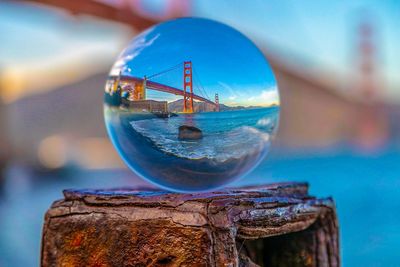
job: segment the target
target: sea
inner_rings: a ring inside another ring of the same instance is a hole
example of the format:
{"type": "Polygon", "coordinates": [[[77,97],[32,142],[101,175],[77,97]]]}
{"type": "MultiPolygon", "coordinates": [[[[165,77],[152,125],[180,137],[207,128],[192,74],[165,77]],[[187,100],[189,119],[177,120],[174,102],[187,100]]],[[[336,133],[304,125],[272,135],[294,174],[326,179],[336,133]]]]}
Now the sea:
{"type": "Polygon", "coordinates": [[[273,135],[277,127],[279,108],[276,107],[267,108],[249,109],[218,112],[209,112],[189,114],[183,114],[165,119],[156,118],[143,120],[132,120],[130,123],[134,130],[150,140],[157,148],[164,152],[177,157],[191,159],[208,159],[223,162],[230,159],[239,159],[262,147],[268,148],[265,144],[270,142],[271,135],[273,135]],[[178,128],[182,125],[187,125],[194,126],[202,131],[203,136],[200,140],[192,141],[184,141],[178,139],[178,128]]]}
{"type": "Polygon", "coordinates": [[[154,114],[143,112],[133,112],[110,109],[105,107],[107,127],[110,137],[122,158],[129,167],[142,177],[153,183],[166,189],[172,189],[187,192],[201,191],[221,187],[225,184],[238,178],[253,169],[268,151],[279,120],[279,107],[274,107],[188,114],[175,114],[168,118],[161,118],[154,114]],[[193,126],[202,131],[202,138],[194,140],[179,140],[179,127],[184,125],[193,126]]]}

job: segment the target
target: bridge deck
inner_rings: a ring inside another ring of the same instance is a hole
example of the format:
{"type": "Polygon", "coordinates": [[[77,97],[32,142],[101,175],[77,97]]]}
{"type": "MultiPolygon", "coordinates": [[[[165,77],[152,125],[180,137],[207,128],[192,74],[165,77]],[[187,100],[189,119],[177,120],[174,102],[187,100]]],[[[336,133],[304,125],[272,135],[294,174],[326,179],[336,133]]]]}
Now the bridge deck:
{"type": "MultiPolygon", "coordinates": [[[[146,88],[152,90],[154,90],[183,96],[184,95],[184,91],[180,89],[166,85],[159,83],[147,80],[146,84],[146,88]]],[[[122,81],[126,81],[138,83],[143,83],[144,79],[136,77],[130,76],[121,76],[120,79],[122,81]]],[[[212,105],[216,105],[216,103],[208,99],[198,95],[194,94],[193,95],[193,99],[196,100],[205,102],[212,105]]],[[[116,76],[110,76],[110,78],[116,78],[116,76]]]]}

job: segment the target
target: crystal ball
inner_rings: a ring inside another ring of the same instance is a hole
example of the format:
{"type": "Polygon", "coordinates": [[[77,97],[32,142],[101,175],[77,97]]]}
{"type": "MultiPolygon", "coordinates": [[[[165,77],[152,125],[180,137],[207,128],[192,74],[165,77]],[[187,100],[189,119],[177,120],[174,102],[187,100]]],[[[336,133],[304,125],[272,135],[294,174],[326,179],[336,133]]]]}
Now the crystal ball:
{"type": "Polygon", "coordinates": [[[271,142],[278,125],[280,105],[277,84],[270,66],[261,52],[250,40],[238,31],[229,26],[212,20],[196,18],[181,18],[159,24],[148,29],[133,39],[118,57],[110,72],[106,83],[104,97],[104,113],[106,127],[112,143],[127,166],[144,179],[164,189],[180,192],[206,191],[223,186],[243,176],[256,167],[269,151],[271,142]]]}

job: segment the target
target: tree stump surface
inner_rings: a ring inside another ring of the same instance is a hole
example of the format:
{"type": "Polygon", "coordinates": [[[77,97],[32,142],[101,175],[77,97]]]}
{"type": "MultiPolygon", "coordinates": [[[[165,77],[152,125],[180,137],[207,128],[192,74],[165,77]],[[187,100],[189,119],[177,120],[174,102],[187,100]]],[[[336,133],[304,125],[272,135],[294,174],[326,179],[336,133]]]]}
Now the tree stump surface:
{"type": "Polygon", "coordinates": [[[180,194],[150,189],[64,190],[64,199],[54,202],[45,217],[42,240],[41,266],[235,266],[330,266],[340,266],[338,235],[338,226],[334,203],[331,198],[318,199],[308,195],[308,185],[304,183],[282,183],[253,187],[230,188],[210,193],[180,194]]]}

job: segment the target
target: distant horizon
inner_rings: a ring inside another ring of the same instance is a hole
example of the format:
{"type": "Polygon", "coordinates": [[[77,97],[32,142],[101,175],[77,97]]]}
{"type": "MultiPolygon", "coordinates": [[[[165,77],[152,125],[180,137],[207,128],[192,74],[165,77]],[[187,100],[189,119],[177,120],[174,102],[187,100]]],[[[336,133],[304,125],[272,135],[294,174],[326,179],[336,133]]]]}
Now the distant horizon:
{"type": "MultiPolygon", "coordinates": [[[[174,99],[166,100],[168,103],[182,99],[181,96],[168,94],[170,95],[166,96],[168,98],[172,98],[174,99]]],[[[262,106],[280,105],[280,100],[278,96],[277,96],[275,100],[276,101],[271,101],[262,106]]],[[[221,101],[221,104],[224,104],[228,106],[245,106],[232,102],[228,102],[222,103],[221,101]]],[[[123,76],[127,77],[131,77],[140,78],[142,77],[137,77],[133,75],[128,74],[127,76],[126,74],[123,76]]],[[[275,89],[270,89],[271,93],[278,93],[278,89],[274,90],[275,89]]],[[[249,97],[248,100],[250,101],[256,99],[256,97],[249,97]]],[[[109,75],[109,78],[117,77],[115,75],[109,75]]],[[[262,91],[262,94],[268,94],[268,92],[264,91],[262,91]]],[[[231,97],[230,100],[234,100],[236,98],[231,97]]],[[[150,92],[154,90],[152,89],[146,89],[149,90],[150,92]]],[[[250,104],[246,106],[255,106],[250,104]]],[[[146,95],[150,94],[149,93],[148,90],[146,95]]],[[[176,88],[181,90],[183,90],[180,88],[176,88]]],[[[159,95],[160,93],[161,92],[156,93],[159,95]]],[[[200,100],[195,100],[194,98],[194,101],[198,101],[200,100]]],[[[264,99],[266,98],[264,95],[264,99]]],[[[158,101],[162,101],[164,100],[160,100],[158,101]]],[[[259,103],[258,106],[260,106],[259,103]]]]}
{"type": "MultiPolygon", "coordinates": [[[[280,106],[280,105],[279,101],[278,103],[271,103],[264,105],[250,105],[246,106],[242,105],[229,105],[224,103],[220,103],[218,104],[223,105],[232,108],[238,107],[251,108],[265,108],[273,106],[280,106]]],[[[180,101],[183,101],[183,98],[182,98],[175,100],[171,101],[167,101],[168,104],[180,101]]],[[[203,101],[195,100],[194,101],[194,102],[199,103],[203,103],[203,101]]],[[[154,100],[152,99],[147,99],[150,100],[154,100]]]]}

